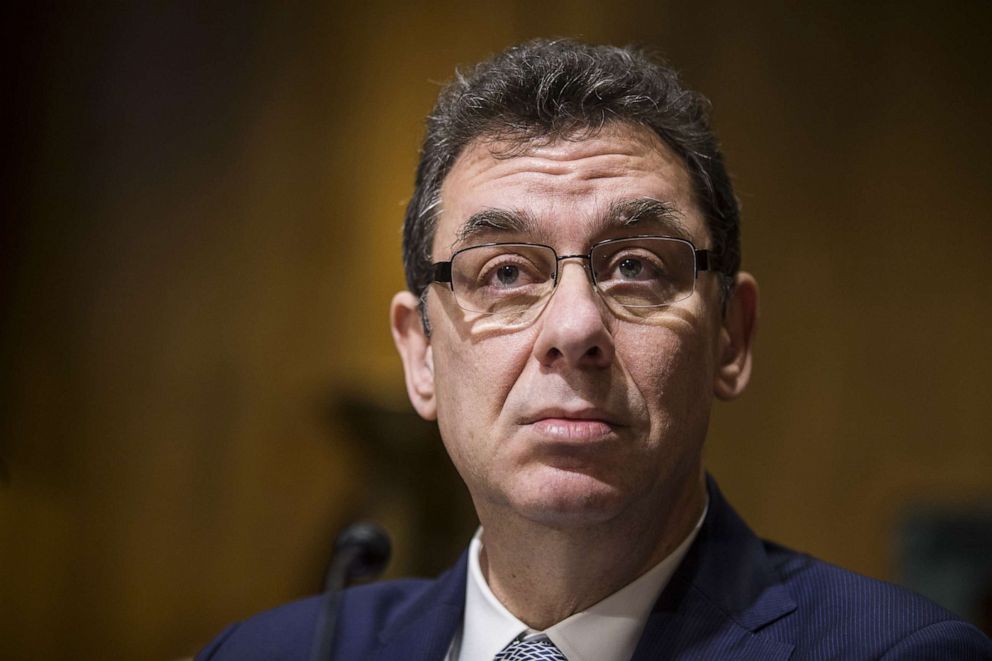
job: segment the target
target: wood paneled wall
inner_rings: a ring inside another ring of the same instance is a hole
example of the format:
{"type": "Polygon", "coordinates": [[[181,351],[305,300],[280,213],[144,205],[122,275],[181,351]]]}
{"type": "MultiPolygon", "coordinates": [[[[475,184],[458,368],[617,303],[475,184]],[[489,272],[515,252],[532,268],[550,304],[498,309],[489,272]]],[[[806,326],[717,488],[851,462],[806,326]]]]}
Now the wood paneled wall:
{"type": "Polygon", "coordinates": [[[988,3],[812,3],[783,10],[779,3],[565,2],[402,3],[382,1],[302,5],[224,3],[4,9],[4,49],[11,67],[4,104],[6,209],[1,235],[0,431],[0,656],[13,659],[168,658],[191,654],[226,622],[316,589],[334,528],[368,511],[402,525],[402,494],[379,500],[364,485],[377,468],[356,432],[328,411],[343,392],[402,409],[404,390],[385,321],[388,300],[402,285],[399,224],[411,186],[423,119],[452,68],[534,35],[570,35],[596,41],[645,43],[663,52],[715,103],[715,119],[744,207],[745,264],[762,284],[763,305],[754,385],[740,402],[717,406],[709,448],[709,465],[748,520],[763,534],[874,576],[892,577],[891,536],[902,512],[925,502],[988,502],[992,498],[989,381],[992,289],[984,255],[992,239],[988,116],[991,109],[985,31],[991,17],[988,3]]]}

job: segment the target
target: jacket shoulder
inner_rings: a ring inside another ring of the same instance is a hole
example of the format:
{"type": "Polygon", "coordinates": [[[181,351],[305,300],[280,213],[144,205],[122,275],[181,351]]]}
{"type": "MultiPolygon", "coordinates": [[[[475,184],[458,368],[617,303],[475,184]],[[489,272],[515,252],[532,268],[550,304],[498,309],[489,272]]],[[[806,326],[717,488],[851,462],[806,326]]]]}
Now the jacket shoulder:
{"type": "Polygon", "coordinates": [[[796,658],[907,658],[992,659],[992,642],[976,628],[959,617],[914,592],[887,582],[864,576],[770,542],[764,542],[766,553],[781,581],[796,601],[797,607],[792,615],[772,624],[768,632],[786,636],[796,642],[796,658]]]}
{"type": "MultiPolygon", "coordinates": [[[[286,661],[309,658],[318,616],[323,603],[321,596],[315,596],[287,604],[255,615],[244,621],[230,625],[196,656],[197,661],[251,660],[286,661]]],[[[349,647],[369,649],[374,646],[377,633],[405,615],[416,601],[433,585],[433,581],[421,578],[381,582],[352,588],[343,591],[339,605],[338,631],[344,632],[349,647]]]]}

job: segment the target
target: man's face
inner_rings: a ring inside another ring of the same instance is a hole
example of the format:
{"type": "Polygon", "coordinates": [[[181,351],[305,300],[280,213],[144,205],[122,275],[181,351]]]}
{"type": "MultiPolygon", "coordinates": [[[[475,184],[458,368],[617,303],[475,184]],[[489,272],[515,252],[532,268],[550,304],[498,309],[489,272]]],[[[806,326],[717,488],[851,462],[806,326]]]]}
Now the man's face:
{"type": "MultiPolygon", "coordinates": [[[[458,307],[450,290],[435,284],[426,296],[431,337],[419,336],[408,314],[412,295],[394,300],[394,333],[404,358],[411,398],[422,415],[437,418],[447,450],[470,491],[480,517],[513,514],[554,526],[586,525],[657,508],[700,484],[702,450],[713,393],[733,397],[743,384],[724,390],[726,365],[734,353],[733,331],[722,318],[717,275],[701,272],[693,295],[649,319],[613,313],[593,288],[580,259],[561,262],[557,288],[543,312],[530,325],[508,329],[458,307]]],[[[611,238],[647,234],[687,237],[700,249],[711,245],[684,166],[662,141],[646,129],[618,123],[585,140],[562,140],[509,153],[504,145],[475,141],[461,154],[444,182],[433,250],[434,261],[448,260],[457,249],[488,242],[534,242],[553,246],[559,255],[585,254],[593,243],[611,238]],[[633,225],[615,215],[624,202],[661,201],[672,213],[642,218],[633,225]],[[496,210],[521,222],[507,224],[466,222],[481,212],[496,210]]]]}

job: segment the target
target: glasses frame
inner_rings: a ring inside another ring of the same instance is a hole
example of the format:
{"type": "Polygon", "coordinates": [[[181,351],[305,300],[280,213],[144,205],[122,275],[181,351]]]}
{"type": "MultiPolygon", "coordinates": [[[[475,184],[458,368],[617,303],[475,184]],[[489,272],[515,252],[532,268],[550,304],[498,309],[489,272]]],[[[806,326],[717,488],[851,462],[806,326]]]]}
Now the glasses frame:
{"type": "MultiPolygon", "coordinates": [[[[559,282],[560,264],[563,260],[572,259],[586,260],[583,266],[595,290],[601,292],[592,268],[592,253],[601,246],[619,242],[640,239],[659,239],[681,243],[690,247],[693,252],[694,264],[693,283],[697,280],[700,272],[719,272],[722,264],[719,254],[707,249],[697,249],[691,240],[679,237],[656,235],[634,235],[603,240],[591,245],[589,251],[584,254],[559,255],[553,247],[545,244],[526,242],[491,242],[469,246],[455,251],[449,260],[432,263],[432,283],[439,283],[447,285],[459,307],[477,314],[494,315],[498,312],[480,312],[465,308],[454,293],[452,273],[452,263],[459,254],[472,249],[499,246],[518,246],[546,248],[555,256],[555,268],[552,275],[553,285],[548,300],[556,289],[559,282]]],[[[695,285],[686,297],[659,306],[622,306],[629,309],[663,308],[690,297],[695,291],[695,285]]]]}

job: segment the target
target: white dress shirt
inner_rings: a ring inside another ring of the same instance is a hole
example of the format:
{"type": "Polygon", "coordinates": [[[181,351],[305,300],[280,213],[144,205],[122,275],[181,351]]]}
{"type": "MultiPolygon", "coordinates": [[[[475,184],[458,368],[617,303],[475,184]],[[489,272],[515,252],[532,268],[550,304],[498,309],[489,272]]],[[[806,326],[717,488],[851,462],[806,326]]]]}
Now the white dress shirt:
{"type": "Polygon", "coordinates": [[[480,527],[470,543],[464,619],[461,630],[457,632],[447,655],[447,661],[490,661],[512,641],[545,635],[559,648],[569,661],[629,661],[635,650],[651,608],[681,562],[698,533],[706,514],[707,505],[692,531],[667,557],[634,581],[587,609],[572,615],[542,632],[532,630],[510,613],[491,591],[482,573],[479,559],[482,546],[480,527]]]}

